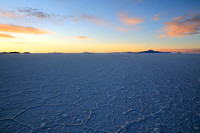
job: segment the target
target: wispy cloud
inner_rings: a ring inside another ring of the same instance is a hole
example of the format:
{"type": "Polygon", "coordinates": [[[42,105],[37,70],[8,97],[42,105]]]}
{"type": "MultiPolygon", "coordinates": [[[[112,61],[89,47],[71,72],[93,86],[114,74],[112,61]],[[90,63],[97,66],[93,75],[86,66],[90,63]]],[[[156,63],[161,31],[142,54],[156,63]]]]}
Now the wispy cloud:
{"type": "Polygon", "coordinates": [[[70,37],[63,37],[66,39],[70,39],[70,37]]]}
{"type": "Polygon", "coordinates": [[[6,34],[4,34],[0,33],[0,37],[5,38],[14,38],[14,36],[6,34]]]}
{"type": "Polygon", "coordinates": [[[94,16],[86,15],[87,14],[83,15],[82,14],[82,19],[93,22],[94,23],[98,25],[105,25],[108,23],[106,21],[94,16]]]}
{"type": "Polygon", "coordinates": [[[129,28],[125,28],[121,26],[117,26],[116,29],[116,30],[121,32],[125,32],[129,31],[129,28]]]}
{"type": "Polygon", "coordinates": [[[69,15],[70,18],[74,18],[74,16],[73,15],[69,15]]]}
{"type": "Polygon", "coordinates": [[[187,48],[183,49],[161,49],[158,51],[169,52],[176,52],[189,53],[200,53],[200,48],[186,49],[187,48]]]}
{"type": "Polygon", "coordinates": [[[75,22],[80,22],[80,20],[76,19],[71,20],[75,22]]]}
{"type": "Polygon", "coordinates": [[[39,29],[32,27],[27,27],[14,25],[2,24],[0,24],[0,32],[7,32],[11,33],[9,32],[18,33],[33,34],[46,34],[50,33],[50,32],[40,29],[39,29]]]}
{"type": "Polygon", "coordinates": [[[164,17],[170,18],[170,14],[173,14],[173,13],[176,9],[171,9],[171,10],[168,10],[160,13],[153,16],[153,19],[154,21],[158,21],[161,20],[164,17]],[[171,12],[171,13],[170,12],[171,12]],[[170,14],[169,13],[170,13],[170,14]]]}
{"type": "Polygon", "coordinates": [[[145,21],[141,18],[133,17],[129,17],[129,16],[123,13],[120,13],[119,16],[120,21],[126,25],[134,25],[139,23],[143,23],[145,21]]]}
{"type": "Polygon", "coordinates": [[[188,35],[197,34],[199,33],[200,27],[200,16],[199,14],[197,15],[190,15],[180,16],[173,19],[172,21],[164,23],[163,31],[162,29],[161,32],[162,34],[157,37],[180,37],[188,35]]]}
{"type": "Polygon", "coordinates": [[[75,36],[75,38],[79,39],[83,39],[84,40],[89,38],[86,36],[75,36]]]}
{"type": "Polygon", "coordinates": [[[0,10],[0,16],[12,18],[18,18],[19,17],[15,12],[11,11],[6,11],[0,10]]]}
{"type": "Polygon", "coordinates": [[[65,16],[57,14],[51,14],[39,9],[35,8],[26,7],[24,8],[18,8],[18,12],[22,14],[21,15],[28,17],[31,17],[41,19],[47,19],[48,21],[52,21],[56,23],[64,22],[68,17],[69,19],[69,16],[65,16]]]}
{"type": "MultiPolygon", "coordinates": [[[[168,37],[167,34],[159,34],[161,35],[157,35],[154,37],[163,38],[168,37]]],[[[162,33],[164,32],[162,31],[158,31],[162,33]]]]}
{"type": "Polygon", "coordinates": [[[22,8],[18,8],[14,10],[10,11],[2,9],[0,9],[0,16],[4,16],[3,17],[16,19],[17,18],[22,19],[20,18],[25,18],[25,17],[29,19],[30,18],[34,18],[39,19],[48,20],[48,22],[60,23],[65,21],[68,18],[72,18],[72,16],[70,15],[66,16],[57,14],[48,13],[42,10],[36,8],[24,7],[22,8]]]}
{"type": "Polygon", "coordinates": [[[160,19],[160,15],[158,14],[157,14],[152,18],[156,21],[158,21],[160,19]]]}
{"type": "Polygon", "coordinates": [[[119,19],[123,24],[123,26],[118,26],[115,28],[117,31],[124,32],[128,32],[138,30],[143,28],[141,27],[140,27],[136,24],[142,23],[145,21],[141,18],[131,17],[124,13],[119,13],[119,19]]]}
{"type": "Polygon", "coordinates": [[[93,40],[93,39],[86,36],[75,36],[75,38],[83,40],[93,40]]]}
{"type": "Polygon", "coordinates": [[[31,16],[44,19],[44,18],[48,18],[53,15],[50,15],[46,13],[45,13],[42,11],[38,9],[34,8],[30,8],[26,7],[28,8],[19,8],[18,11],[25,14],[26,16],[33,17],[31,16]]]}

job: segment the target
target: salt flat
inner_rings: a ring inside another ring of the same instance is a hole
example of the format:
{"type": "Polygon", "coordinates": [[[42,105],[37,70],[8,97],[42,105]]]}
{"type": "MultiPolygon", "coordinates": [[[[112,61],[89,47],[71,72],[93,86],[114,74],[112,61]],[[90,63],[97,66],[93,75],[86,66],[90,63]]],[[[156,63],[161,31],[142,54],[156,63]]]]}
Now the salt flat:
{"type": "Polygon", "coordinates": [[[88,132],[110,133],[115,132],[164,132],[168,133],[173,132],[200,132],[200,54],[119,54],[38,54],[0,55],[0,132],[88,132]]]}

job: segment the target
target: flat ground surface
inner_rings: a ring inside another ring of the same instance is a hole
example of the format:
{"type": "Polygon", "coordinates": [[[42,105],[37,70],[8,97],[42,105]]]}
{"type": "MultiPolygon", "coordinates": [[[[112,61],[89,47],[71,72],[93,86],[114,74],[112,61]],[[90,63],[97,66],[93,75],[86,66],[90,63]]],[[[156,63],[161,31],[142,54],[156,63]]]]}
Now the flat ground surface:
{"type": "Polygon", "coordinates": [[[168,133],[177,132],[200,132],[200,54],[188,54],[27,54],[25,55],[21,54],[19,55],[0,55],[0,132],[88,132],[97,132],[101,133],[116,132],[164,132],[168,133]]]}

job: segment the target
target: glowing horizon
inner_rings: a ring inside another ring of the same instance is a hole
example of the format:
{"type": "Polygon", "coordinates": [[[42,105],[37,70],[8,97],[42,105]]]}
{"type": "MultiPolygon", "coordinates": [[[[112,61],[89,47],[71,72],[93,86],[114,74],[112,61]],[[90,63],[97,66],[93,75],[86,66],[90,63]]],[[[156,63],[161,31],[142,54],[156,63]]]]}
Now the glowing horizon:
{"type": "Polygon", "coordinates": [[[79,0],[43,0],[42,2],[38,0],[31,0],[28,2],[24,0],[14,1],[8,0],[0,2],[0,52],[11,52],[15,51],[19,52],[46,53],[58,52],[63,53],[75,53],[90,52],[99,53],[103,52],[107,53],[114,52],[135,52],[144,51],[149,49],[172,52],[200,53],[200,12],[199,8],[200,4],[199,0],[187,0],[183,1],[179,0],[160,1],[154,0],[150,1],[144,0],[112,0],[108,1],[104,0],[100,1],[95,1],[87,0],[83,1],[79,0]]]}

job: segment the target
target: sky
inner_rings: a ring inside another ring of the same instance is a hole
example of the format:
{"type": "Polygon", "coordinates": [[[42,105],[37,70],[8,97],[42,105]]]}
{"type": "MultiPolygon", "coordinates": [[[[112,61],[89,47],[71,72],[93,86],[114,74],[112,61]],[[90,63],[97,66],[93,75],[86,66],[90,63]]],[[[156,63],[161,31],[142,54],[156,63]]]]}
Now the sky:
{"type": "Polygon", "coordinates": [[[16,51],[20,52],[43,53],[59,52],[66,53],[95,52],[136,52],[151,49],[163,51],[177,52],[200,53],[200,0],[0,0],[0,52],[7,52],[16,51]]]}

